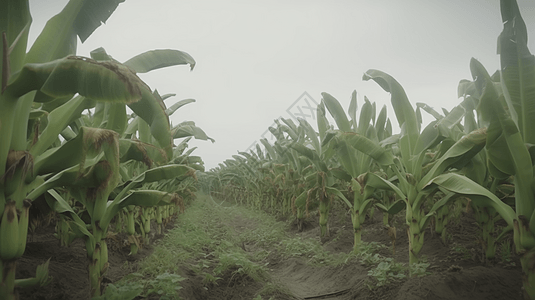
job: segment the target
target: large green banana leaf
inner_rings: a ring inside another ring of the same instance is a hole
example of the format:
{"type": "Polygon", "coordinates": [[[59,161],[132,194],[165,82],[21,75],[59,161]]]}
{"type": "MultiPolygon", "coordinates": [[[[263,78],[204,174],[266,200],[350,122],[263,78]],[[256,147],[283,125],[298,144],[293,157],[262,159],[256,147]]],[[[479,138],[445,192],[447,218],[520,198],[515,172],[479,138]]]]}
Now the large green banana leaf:
{"type": "MultiPolygon", "coordinates": [[[[351,132],[351,124],[348,119],[342,107],[338,101],[334,97],[329,94],[324,92],[322,94],[322,98],[325,105],[333,117],[339,129],[345,132],[351,132]]],[[[352,106],[356,109],[356,105],[352,106]]]]}
{"type": "Polygon", "coordinates": [[[119,139],[120,147],[120,159],[121,163],[133,160],[142,162],[150,168],[155,163],[159,165],[164,163],[167,161],[167,157],[165,153],[161,149],[150,144],[144,143],[140,141],[136,140],[126,139],[119,139]]]}
{"type": "Polygon", "coordinates": [[[175,139],[182,138],[191,136],[197,139],[204,140],[210,140],[212,143],[216,141],[207,135],[202,129],[196,126],[194,122],[190,121],[188,121],[177,125],[171,129],[171,133],[174,140],[175,139]]]}
{"type": "Polygon", "coordinates": [[[182,51],[166,49],[161,50],[152,50],[138,55],[128,60],[124,64],[129,67],[137,73],[145,73],[153,70],[170,66],[185,64],[189,64],[192,71],[196,63],[194,59],[188,54],[182,51]]]}
{"type": "Polygon", "coordinates": [[[123,208],[132,205],[148,207],[157,206],[168,205],[174,202],[178,201],[177,195],[155,190],[137,190],[131,192],[124,197],[113,201],[108,202],[105,214],[101,220],[101,224],[104,226],[108,226],[113,217],[123,208]]]}
{"type": "MultiPolygon", "coordinates": [[[[146,183],[186,176],[192,176],[195,170],[185,165],[165,165],[157,168],[149,169],[136,177],[131,179],[122,189],[113,201],[108,202],[108,209],[115,211],[115,213],[110,214],[107,211],[105,215],[100,222],[106,227],[114,216],[115,216],[116,211],[123,207],[120,203],[123,203],[126,194],[131,190],[144,183],[146,183]]],[[[152,205],[144,204],[148,207],[152,205]]],[[[130,205],[129,203],[124,205],[130,205]]]]}
{"type": "Polygon", "coordinates": [[[480,203],[477,205],[489,205],[499,212],[500,214],[508,224],[508,225],[513,226],[513,220],[516,219],[516,215],[513,209],[502,201],[495,195],[485,188],[468,178],[458,174],[452,173],[448,173],[437,176],[425,185],[427,186],[435,184],[443,188],[456,193],[466,195],[479,195],[487,198],[491,201],[480,203]]]}
{"type": "Polygon", "coordinates": [[[391,93],[391,102],[399,124],[400,128],[404,128],[406,133],[409,138],[409,143],[413,148],[416,143],[417,137],[419,132],[416,115],[414,110],[408,99],[408,98],[402,86],[391,76],[381,71],[370,69],[363,74],[363,80],[373,80],[383,88],[387,92],[391,93]]]}
{"type": "Polygon", "coordinates": [[[385,149],[366,137],[356,133],[345,133],[341,135],[341,139],[346,140],[347,144],[363,153],[368,155],[382,165],[392,165],[394,156],[393,156],[392,152],[385,149]]]}
{"type": "Polygon", "coordinates": [[[503,30],[498,39],[498,54],[500,54],[501,69],[500,70],[504,91],[505,100],[512,119],[516,124],[520,132],[523,142],[532,144],[535,143],[535,118],[533,117],[535,114],[535,58],[530,52],[527,45],[528,38],[526,25],[520,14],[518,4],[514,1],[502,1],[501,6],[501,10],[503,25],[503,30]]]}
{"type": "Polygon", "coordinates": [[[487,150],[489,161],[489,169],[493,175],[500,177],[507,175],[514,175],[515,188],[516,210],[519,215],[530,216],[530,225],[535,231],[535,220],[531,220],[531,216],[535,210],[535,197],[531,187],[534,175],[533,166],[533,162],[523,139],[523,135],[519,128],[515,123],[510,111],[506,110],[505,95],[498,92],[482,66],[475,61],[474,64],[478,67],[476,75],[481,75],[485,80],[483,93],[480,100],[480,110],[482,117],[490,122],[487,130],[488,134],[487,141],[487,150]]]}
{"type": "Polygon", "coordinates": [[[82,167],[86,158],[94,157],[99,145],[114,137],[114,133],[108,130],[104,130],[96,128],[82,127],[80,132],[76,136],[76,137],[56,148],[52,148],[46,151],[41,155],[37,156],[34,160],[34,176],[60,172],[65,169],[80,164],[82,167]]]}
{"type": "Polygon", "coordinates": [[[10,72],[16,72],[22,68],[26,52],[29,29],[32,20],[30,14],[28,1],[13,0],[9,1],[8,0],[0,2],[0,32],[4,33],[7,43],[6,47],[0,47],[0,53],[2,60],[0,63],[0,68],[2,71],[2,91],[7,84],[10,72]],[[5,53],[4,50],[8,50],[9,53],[5,53]]]}
{"type": "Polygon", "coordinates": [[[46,200],[50,208],[54,211],[61,214],[67,214],[73,221],[73,225],[77,228],[73,228],[74,232],[79,232],[81,235],[86,237],[86,242],[94,249],[96,242],[93,234],[88,231],[85,223],[78,215],[62,196],[53,189],[50,189],[45,195],[46,200]]]}
{"type": "Polygon", "coordinates": [[[54,99],[73,95],[77,93],[88,98],[99,101],[115,101],[125,103],[137,102],[142,99],[142,90],[145,85],[136,75],[127,68],[114,62],[100,62],[87,58],[75,56],[70,56],[45,63],[33,64],[26,64],[18,75],[17,73],[7,87],[5,93],[15,98],[22,96],[31,91],[38,90],[54,99]]]}
{"type": "Polygon", "coordinates": [[[462,138],[462,139],[456,142],[453,146],[449,148],[447,152],[439,158],[428,172],[420,181],[417,186],[420,191],[425,184],[433,178],[443,173],[449,168],[453,167],[460,169],[470,162],[473,157],[481,151],[485,145],[486,139],[486,128],[476,130],[462,138]]]}
{"type": "Polygon", "coordinates": [[[67,56],[72,55],[76,53],[77,37],[83,42],[99,27],[105,22],[123,0],[71,0],[60,13],[49,20],[41,33],[32,46],[26,57],[26,63],[42,63],[67,56]]]}
{"type": "Polygon", "coordinates": [[[52,145],[56,140],[59,132],[62,132],[71,123],[77,118],[79,118],[83,110],[90,107],[92,102],[86,98],[81,96],[77,96],[64,104],[48,113],[46,117],[46,128],[40,133],[39,138],[35,144],[31,147],[30,152],[36,158],[52,145]]]}
{"type": "Polygon", "coordinates": [[[169,116],[170,116],[176,111],[183,106],[196,101],[195,99],[183,99],[185,100],[181,100],[174,104],[170,107],[165,110],[166,114],[169,116]]]}
{"type": "Polygon", "coordinates": [[[93,168],[102,158],[105,154],[101,153],[93,158],[85,160],[83,167],[77,165],[67,168],[56,174],[52,174],[38,186],[33,189],[26,197],[28,200],[32,201],[47,191],[56,187],[65,186],[70,186],[75,185],[81,187],[97,187],[102,181],[94,175],[93,168]]]}

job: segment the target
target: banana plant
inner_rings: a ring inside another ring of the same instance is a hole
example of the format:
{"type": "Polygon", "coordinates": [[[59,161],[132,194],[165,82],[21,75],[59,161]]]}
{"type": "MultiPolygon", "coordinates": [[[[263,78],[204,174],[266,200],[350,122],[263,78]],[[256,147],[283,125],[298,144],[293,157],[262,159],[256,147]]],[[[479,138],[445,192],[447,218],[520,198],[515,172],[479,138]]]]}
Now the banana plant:
{"type": "Polygon", "coordinates": [[[125,207],[133,205],[148,207],[159,205],[167,205],[177,200],[177,195],[153,190],[138,190],[131,192],[132,189],[147,182],[152,182],[190,174],[193,169],[182,165],[168,165],[151,169],[146,171],[125,183],[113,200],[108,201],[108,197],[117,184],[113,185],[113,181],[118,181],[119,175],[117,169],[119,165],[119,159],[110,154],[107,159],[101,160],[96,164],[85,171],[79,180],[72,180],[73,175],[77,176],[78,169],[65,171],[53,177],[48,181],[61,181],[63,185],[69,187],[72,193],[78,201],[85,205],[91,219],[91,224],[86,224],[78,215],[63,197],[53,189],[48,189],[48,200],[50,205],[54,210],[71,218],[71,227],[76,227],[76,232],[80,238],[84,238],[89,261],[89,273],[91,288],[91,296],[100,296],[100,285],[104,274],[108,268],[108,263],[107,245],[105,240],[108,228],[113,218],[125,207]],[[87,230],[88,226],[92,230],[87,230]]]}
{"type": "MultiPolygon", "coordinates": [[[[482,151],[472,159],[462,170],[463,174],[477,183],[485,187],[492,193],[498,196],[503,200],[510,199],[510,195],[514,192],[512,188],[511,176],[491,176],[490,170],[487,164],[488,151],[482,151]]],[[[479,203],[468,198],[468,204],[472,209],[474,213],[475,219],[481,230],[481,241],[482,251],[486,259],[491,259],[495,257],[496,251],[496,245],[500,238],[505,236],[506,232],[512,230],[512,227],[507,227],[499,234],[496,233],[496,228],[494,224],[501,218],[499,213],[491,207],[481,206],[476,205],[479,203]]],[[[462,80],[459,85],[459,96],[464,98],[462,104],[466,111],[464,126],[464,132],[468,132],[488,125],[481,119],[482,115],[479,112],[476,120],[475,112],[481,101],[481,97],[484,91],[484,85],[481,84],[481,78],[477,81],[462,80]]],[[[477,60],[472,59],[470,63],[474,79],[478,76],[479,70],[485,70],[477,60]]],[[[500,75],[497,71],[491,78],[492,84],[501,90],[500,75]]],[[[489,74],[481,74],[481,76],[486,76],[489,74]]]]}
{"type": "MultiPolygon", "coordinates": [[[[172,96],[171,94],[161,96],[156,89],[150,95],[146,95],[147,100],[128,105],[137,114],[132,121],[128,123],[125,105],[102,103],[96,106],[92,122],[94,127],[111,129],[119,133],[122,138],[131,139],[137,133],[140,141],[146,144],[158,146],[164,153],[161,164],[170,160],[173,155],[173,139],[190,136],[194,136],[199,139],[212,140],[199,128],[193,125],[188,126],[189,131],[183,131],[181,135],[177,135],[177,128],[170,129],[169,116],[185,105],[196,101],[192,99],[186,99],[177,103],[169,108],[165,107],[164,100],[172,96]]],[[[126,61],[123,65],[136,73],[144,73],[158,69],[171,66],[189,64],[192,71],[195,65],[195,60],[187,53],[176,50],[164,49],[166,50],[153,50],[142,53],[126,61]]],[[[116,62],[102,47],[91,51],[91,57],[100,62],[116,62]]]]}
{"type": "MultiPolygon", "coordinates": [[[[449,126],[449,130],[442,130],[441,134],[443,138],[439,150],[438,148],[438,156],[442,154],[440,148],[445,149],[452,145],[465,135],[475,130],[480,128],[475,120],[473,112],[474,108],[474,98],[466,99],[460,105],[464,111],[464,126],[459,123],[456,115],[456,121],[449,126]]],[[[430,202],[436,202],[444,201],[449,202],[434,212],[434,231],[441,236],[443,244],[447,244],[447,225],[449,221],[453,216],[449,211],[458,197],[451,193],[446,193],[440,191],[434,194],[430,202]]],[[[486,175],[486,169],[483,168],[482,159],[486,152],[480,151],[462,168],[461,172],[473,175],[474,177],[484,181],[488,179],[486,175]],[[477,171],[475,168],[479,168],[477,171]]],[[[417,107],[417,117],[420,125],[421,123],[421,110],[427,112],[438,122],[442,122],[446,117],[450,118],[449,114],[455,114],[459,107],[454,108],[450,113],[443,108],[443,114],[424,103],[416,103],[417,107]]],[[[423,166],[433,161],[433,157],[437,154],[430,151],[424,160],[423,166]]],[[[464,89],[460,86],[459,93],[464,89]]]]}
{"type": "MultiPolygon", "coordinates": [[[[24,252],[28,225],[27,210],[32,202],[26,200],[26,194],[42,184],[45,174],[53,174],[80,162],[81,156],[74,152],[58,162],[49,148],[60,144],[58,136],[69,124],[78,118],[83,109],[91,106],[94,100],[127,103],[138,101],[142,96],[138,85],[141,81],[131,72],[113,63],[101,64],[85,58],[74,56],[78,37],[83,41],[114,11],[120,1],[102,1],[97,5],[88,5],[88,1],[70,1],[63,10],[49,21],[28,52],[26,52],[29,27],[32,22],[27,1],[3,1],[0,5],[0,29],[3,47],[0,51],[2,76],[0,100],[0,138],[0,213],[1,217],[0,248],[0,299],[15,299],[17,294],[14,288],[21,279],[14,280],[16,261],[24,252]],[[81,95],[73,98],[76,93],[81,95]]],[[[33,281],[23,281],[27,284],[33,281]]]]}
{"type": "Polygon", "coordinates": [[[298,120],[305,130],[308,144],[293,143],[291,147],[309,160],[313,167],[313,171],[305,177],[305,190],[296,198],[295,205],[302,208],[306,204],[307,211],[311,208],[309,204],[317,202],[319,214],[320,233],[322,237],[329,235],[328,220],[332,203],[335,198],[345,202],[351,208],[351,204],[341,191],[341,187],[338,187],[334,173],[328,166],[336,152],[333,145],[329,141],[334,137],[335,133],[329,130],[329,124],[325,114],[325,105],[322,101],[318,106],[317,111],[317,119],[319,132],[317,133],[307,121],[303,119],[298,120]],[[306,193],[307,197],[302,196],[306,193]],[[305,204],[302,200],[306,200],[305,204]]]}
{"type": "Polygon", "coordinates": [[[501,85],[496,87],[491,77],[479,62],[472,64],[472,71],[476,85],[480,85],[483,91],[478,109],[482,121],[488,128],[486,148],[488,156],[486,161],[491,175],[496,178],[506,178],[513,175],[515,202],[514,209],[505,203],[489,190],[466,177],[458,175],[441,176],[431,182],[458,193],[468,195],[481,206],[489,206],[496,210],[514,231],[514,241],[517,253],[519,253],[523,272],[523,292],[526,299],[535,299],[535,228],[535,194],[533,190],[534,174],[533,145],[535,141],[535,134],[532,129],[535,116],[534,106],[535,98],[535,58],[530,52],[527,46],[527,30],[515,0],[501,0],[501,12],[504,27],[498,39],[501,66],[500,71],[501,85]]]}
{"type": "MultiPolygon", "coordinates": [[[[185,165],[171,164],[158,168],[180,167],[182,171],[178,173],[163,174],[159,180],[152,180],[139,181],[147,172],[154,172],[157,168],[146,171],[140,175],[129,180],[120,185],[116,188],[117,194],[115,197],[120,197],[124,192],[134,188],[139,188],[145,190],[154,190],[161,191],[176,195],[176,201],[168,206],[160,207],[155,211],[156,219],[158,226],[158,234],[161,234],[162,229],[165,225],[169,216],[163,217],[162,213],[168,212],[170,208],[179,206],[182,213],[184,209],[184,198],[191,196],[189,183],[196,180],[195,169],[185,165]]],[[[137,207],[129,205],[121,210],[126,214],[126,223],[128,238],[131,248],[131,255],[136,254],[142,244],[149,244],[148,236],[151,229],[150,224],[154,210],[152,207],[137,207]]],[[[171,216],[175,213],[171,211],[171,216]]]]}
{"type": "MultiPolygon", "coordinates": [[[[353,200],[349,208],[352,213],[352,221],[354,232],[354,251],[358,251],[361,244],[362,225],[374,202],[375,188],[367,185],[367,173],[380,170],[376,164],[388,165],[393,164],[393,156],[391,152],[382,148],[379,144],[377,132],[384,133],[386,122],[386,106],[382,108],[376,123],[374,106],[365,97],[365,102],[361,109],[359,118],[357,121],[357,103],[356,90],[352,95],[348,113],[350,120],[345,114],[338,100],[326,93],[322,93],[322,101],[336,122],[340,132],[331,141],[337,150],[337,158],[341,168],[332,170],[336,177],[348,183],[353,194],[353,200]],[[356,150],[351,143],[367,143],[368,150],[364,152],[356,150]],[[367,137],[367,139],[360,139],[360,137],[367,137]],[[373,153],[372,157],[366,153],[373,153]]],[[[399,212],[404,206],[399,204],[395,206],[396,211],[387,209],[386,213],[390,212],[392,214],[399,212]]],[[[404,204],[399,200],[398,203],[404,204]]]]}
{"type": "MultiPolygon", "coordinates": [[[[363,76],[364,80],[373,80],[386,91],[391,93],[391,102],[401,130],[400,134],[388,140],[397,143],[399,154],[393,160],[393,164],[389,165],[395,176],[387,180],[371,173],[367,183],[372,187],[389,190],[395,192],[397,196],[405,202],[407,231],[409,239],[409,264],[418,263],[418,255],[424,243],[424,233],[434,212],[448,202],[442,201],[434,205],[429,212],[424,212],[425,204],[437,192],[438,188],[423,189],[430,180],[452,168],[459,169],[466,165],[485,145],[486,130],[478,130],[466,135],[453,144],[449,143],[441,143],[449,134],[450,130],[460,122],[465,110],[458,106],[444,118],[438,121],[433,121],[420,132],[417,114],[410,103],[402,86],[392,76],[377,70],[369,70],[363,76]],[[429,161],[429,152],[434,152],[431,156],[433,160],[429,161]]],[[[366,143],[352,143],[353,147],[360,151],[369,152],[365,147],[366,143]]]]}
{"type": "Polygon", "coordinates": [[[239,152],[244,158],[237,156],[233,157],[238,161],[245,178],[244,184],[247,191],[252,194],[251,197],[257,199],[254,203],[261,205],[267,204],[270,209],[284,213],[290,213],[292,210],[292,199],[295,193],[295,189],[299,184],[297,179],[301,169],[300,161],[296,161],[297,152],[289,146],[294,142],[298,142],[304,139],[304,130],[296,125],[292,120],[282,119],[275,121],[276,126],[268,128],[276,139],[272,145],[266,139],[262,139],[261,142],[269,154],[265,157],[258,144],[256,148],[256,152],[239,152]],[[267,197],[268,201],[261,201],[262,197],[267,197]]]}
{"type": "MultiPolygon", "coordinates": [[[[3,1],[0,7],[2,39],[1,61],[2,79],[0,101],[0,121],[2,125],[0,129],[0,211],[3,227],[9,233],[1,234],[2,253],[0,299],[16,299],[14,275],[16,259],[24,252],[27,228],[26,207],[26,194],[36,191],[44,192],[42,185],[44,180],[84,161],[82,149],[75,146],[85,144],[76,138],[83,126],[78,118],[84,109],[94,107],[96,102],[105,101],[115,108],[127,105],[151,125],[151,129],[164,151],[170,152],[172,144],[168,121],[165,117],[164,111],[143,82],[128,67],[113,61],[101,62],[75,55],[78,36],[83,41],[107,19],[121,1],[113,0],[96,4],[91,1],[70,1],[63,10],[49,21],[28,52],[26,54],[28,31],[31,21],[27,1],[3,1]],[[16,232],[20,235],[17,243],[8,242],[16,232]],[[74,140],[78,142],[61,144],[60,133],[67,141],[74,140]],[[16,249],[8,246],[17,244],[16,249]]],[[[116,124],[121,125],[124,118],[118,115],[116,124]]]]}

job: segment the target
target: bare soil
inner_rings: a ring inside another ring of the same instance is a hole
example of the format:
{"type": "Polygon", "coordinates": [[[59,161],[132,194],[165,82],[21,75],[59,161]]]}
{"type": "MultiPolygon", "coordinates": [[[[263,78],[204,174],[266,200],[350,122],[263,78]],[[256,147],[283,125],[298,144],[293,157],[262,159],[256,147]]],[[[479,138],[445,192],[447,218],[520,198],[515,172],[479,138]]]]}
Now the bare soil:
{"type": "MultiPolygon", "coordinates": [[[[269,283],[280,289],[267,294],[269,298],[286,300],[295,299],[386,299],[413,300],[428,299],[457,300],[522,299],[520,263],[515,255],[510,261],[502,261],[499,248],[495,261],[483,261],[481,253],[481,246],[478,240],[479,230],[472,215],[463,213],[459,223],[447,226],[453,241],[444,246],[439,236],[426,232],[424,246],[420,254],[430,263],[429,275],[395,280],[384,286],[378,287],[368,273],[371,267],[360,263],[350,263],[337,267],[311,265],[303,258],[282,259],[277,253],[271,253],[266,259],[270,270],[265,282],[255,282],[251,277],[234,275],[233,270],[228,270],[217,284],[207,285],[201,277],[185,265],[181,275],[188,278],[180,283],[182,299],[190,300],[233,299],[251,299],[269,283]]],[[[82,241],[76,241],[68,248],[60,247],[58,241],[52,236],[54,228],[50,225],[37,231],[29,240],[27,248],[17,267],[17,279],[34,275],[35,267],[50,258],[51,283],[43,288],[19,292],[21,299],[41,300],[64,299],[88,299],[89,287],[85,246],[82,241]]],[[[382,223],[381,216],[378,212],[373,218],[366,221],[362,237],[363,241],[383,243],[391,248],[379,250],[381,255],[394,258],[396,262],[408,263],[408,240],[403,223],[403,216],[396,217],[393,225],[397,227],[396,254],[392,254],[391,241],[382,223]]],[[[104,283],[114,282],[136,270],[135,262],[151,253],[151,247],[144,247],[137,256],[128,256],[129,249],[124,237],[117,236],[110,242],[110,267],[104,283]]],[[[329,220],[330,236],[321,240],[325,249],[333,253],[352,251],[353,233],[350,216],[339,209],[334,211],[329,220]]],[[[298,232],[295,223],[289,230],[290,235],[319,239],[319,229],[317,217],[313,216],[307,221],[304,232],[298,232]]],[[[239,234],[257,225],[245,216],[225,221],[239,234]]],[[[246,251],[258,250],[251,245],[239,245],[246,251]]],[[[159,299],[155,296],[149,299],[159,299]]]]}
{"type": "MultiPolygon", "coordinates": [[[[430,265],[427,271],[432,274],[421,277],[415,277],[396,280],[385,286],[369,288],[374,282],[367,274],[369,267],[357,264],[344,265],[338,268],[314,268],[296,265],[295,270],[306,275],[301,277],[285,268],[282,273],[281,282],[299,287],[294,288],[295,294],[301,299],[385,299],[408,300],[441,299],[445,300],[462,299],[472,300],[505,299],[523,299],[521,291],[522,281],[520,263],[517,257],[513,257],[511,261],[503,262],[498,258],[492,261],[484,261],[479,238],[479,229],[472,215],[463,213],[459,223],[447,226],[453,242],[444,245],[440,237],[428,229],[425,235],[425,242],[420,254],[430,265]],[[338,291],[343,294],[328,295],[338,291]]],[[[378,242],[389,246],[389,249],[380,250],[381,255],[394,258],[395,262],[408,263],[408,239],[403,221],[404,216],[397,215],[394,223],[397,228],[395,254],[392,253],[391,240],[381,220],[381,214],[376,214],[373,219],[367,219],[361,239],[366,242],[378,242]]],[[[349,214],[335,214],[330,220],[330,237],[322,239],[325,249],[334,253],[341,252],[348,253],[353,247],[353,232],[349,214]]],[[[319,236],[319,227],[309,225],[309,230],[299,234],[306,236],[319,236]]],[[[497,257],[502,254],[498,250],[497,257]]]]}
{"type": "MultiPolygon", "coordinates": [[[[89,299],[90,290],[89,282],[87,253],[84,240],[75,240],[69,247],[61,247],[58,239],[54,237],[55,227],[53,223],[37,229],[33,234],[29,234],[25,254],[18,260],[16,278],[29,278],[35,276],[36,266],[44,263],[50,258],[49,275],[52,281],[46,286],[38,288],[19,290],[19,296],[20,300],[56,300],[89,299]]],[[[147,245],[140,249],[136,255],[129,255],[130,247],[125,234],[115,235],[111,234],[107,240],[109,251],[109,268],[103,279],[103,288],[107,283],[112,283],[137,270],[136,262],[151,254],[153,246],[147,245]]],[[[160,239],[165,235],[155,236],[155,240],[160,239]]],[[[173,224],[168,224],[166,230],[172,228],[173,224]]]]}

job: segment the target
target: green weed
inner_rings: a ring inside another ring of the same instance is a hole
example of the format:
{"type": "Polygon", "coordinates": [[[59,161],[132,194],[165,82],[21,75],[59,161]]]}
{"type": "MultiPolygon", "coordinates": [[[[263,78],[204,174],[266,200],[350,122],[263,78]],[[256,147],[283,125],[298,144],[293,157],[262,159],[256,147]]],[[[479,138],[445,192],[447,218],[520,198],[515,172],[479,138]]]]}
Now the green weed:
{"type": "Polygon", "coordinates": [[[161,295],[160,300],[171,299],[178,299],[178,291],[182,288],[178,283],[186,279],[180,276],[181,275],[166,273],[162,274],[158,275],[155,279],[149,280],[147,284],[149,287],[148,292],[147,290],[146,295],[154,294],[161,295]]]}
{"type": "Polygon", "coordinates": [[[92,300],[131,300],[135,298],[140,295],[143,291],[143,285],[139,283],[133,282],[127,282],[117,286],[113,284],[108,284],[104,292],[101,296],[97,297],[93,297],[92,300]]]}
{"type": "Polygon", "coordinates": [[[513,254],[512,249],[510,241],[506,240],[500,244],[500,259],[503,264],[512,266],[516,266],[516,263],[512,260],[513,254]]]}
{"type": "MultiPolygon", "coordinates": [[[[397,263],[391,258],[384,258],[384,260],[378,263],[376,267],[368,271],[368,275],[374,278],[377,282],[376,286],[381,286],[385,285],[394,280],[398,279],[402,279],[406,277],[405,273],[406,267],[401,263],[397,263]]],[[[368,285],[369,289],[372,285],[368,285]]]]}
{"type": "Polygon", "coordinates": [[[412,276],[416,276],[421,277],[431,274],[430,272],[427,272],[427,268],[431,265],[425,261],[420,261],[422,262],[414,263],[410,266],[410,273],[412,276]]]}

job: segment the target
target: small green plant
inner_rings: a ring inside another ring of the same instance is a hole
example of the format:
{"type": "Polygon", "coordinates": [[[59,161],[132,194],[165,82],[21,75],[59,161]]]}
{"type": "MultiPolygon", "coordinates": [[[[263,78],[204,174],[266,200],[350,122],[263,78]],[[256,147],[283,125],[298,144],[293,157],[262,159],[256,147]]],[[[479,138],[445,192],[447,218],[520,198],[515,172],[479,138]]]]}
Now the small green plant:
{"type": "Polygon", "coordinates": [[[352,252],[353,255],[348,257],[347,262],[350,258],[354,257],[358,259],[362,264],[367,265],[375,265],[386,258],[377,253],[380,249],[389,248],[383,244],[376,242],[369,242],[371,243],[362,242],[357,249],[356,252],[352,252]]]}
{"type": "Polygon", "coordinates": [[[221,279],[220,277],[213,276],[212,274],[206,273],[204,279],[203,278],[203,283],[205,286],[210,285],[217,285],[217,281],[221,279]]]}
{"type": "Polygon", "coordinates": [[[510,241],[505,241],[500,244],[500,258],[502,263],[506,265],[514,266],[516,265],[514,261],[512,261],[512,252],[511,245],[510,241]]]}
{"type": "Polygon", "coordinates": [[[280,249],[283,254],[283,257],[305,257],[309,259],[308,262],[314,264],[323,264],[336,266],[343,263],[347,254],[335,254],[324,250],[322,245],[316,239],[303,238],[299,237],[297,238],[288,238],[280,242],[280,249]]]}
{"type": "Polygon", "coordinates": [[[285,256],[294,257],[299,257],[304,256],[312,258],[320,247],[314,240],[308,239],[304,239],[300,237],[292,239],[288,239],[281,241],[281,245],[284,252],[285,256]]]}
{"type": "Polygon", "coordinates": [[[386,258],[377,253],[373,254],[374,253],[365,252],[359,255],[360,262],[366,265],[374,265],[379,263],[386,258]]]}
{"type": "Polygon", "coordinates": [[[137,297],[141,294],[143,290],[143,286],[139,283],[131,282],[124,282],[121,286],[117,286],[113,284],[108,284],[103,295],[97,297],[93,297],[92,300],[131,300],[137,297]]]}
{"type": "Polygon", "coordinates": [[[459,246],[455,244],[454,244],[451,252],[462,255],[462,259],[464,260],[468,260],[472,259],[472,254],[470,250],[463,246],[459,246]]]}
{"type": "Polygon", "coordinates": [[[431,265],[429,263],[422,261],[421,262],[412,264],[410,267],[410,273],[412,276],[416,276],[421,277],[431,274],[430,272],[427,272],[427,268],[431,265]]]}
{"type": "Polygon", "coordinates": [[[156,294],[160,295],[160,299],[178,299],[171,296],[177,296],[178,290],[182,289],[178,283],[186,279],[180,276],[180,275],[168,273],[164,273],[159,275],[155,279],[148,281],[149,288],[145,295],[147,296],[151,294],[156,294]]]}
{"type": "MultiPolygon", "coordinates": [[[[381,286],[385,285],[394,280],[406,278],[405,272],[406,268],[403,263],[397,263],[391,258],[384,258],[384,260],[379,263],[376,267],[368,271],[368,276],[374,277],[377,282],[376,286],[381,286]]],[[[369,289],[373,285],[368,285],[369,289]]]]}
{"type": "Polygon", "coordinates": [[[357,251],[358,254],[363,253],[373,253],[378,251],[382,249],[386,249],[389,247],[385,245],[377,242],[362,242],[358,248],[357,251]]]}
{"type": "Polygon", "coordinates": [[[372,285],[369,281],[367,284],[368,288],[371,290],[377,287],[383,286],[395,280],[407,278],[407,270],[410,270],[410,275],[421,277],[431,273],[426,271],[430,265],[425,257],[420,257],[420,262],[411,264],[410,269],[404,264],[395,262],[393,258],[385,257],[377,253],[373,253],[377,250],[387,246],[375,243],[368,243],[370,244],[365,244],[360,248],[360,252],[356,256],[362,264],[376,266],[368,271],[368,276],[372,277],[377,281],[372,285]]]}

